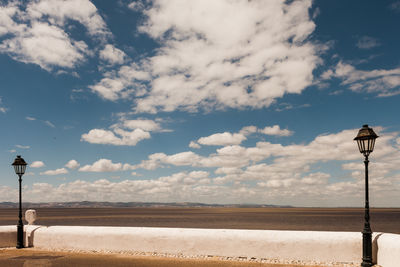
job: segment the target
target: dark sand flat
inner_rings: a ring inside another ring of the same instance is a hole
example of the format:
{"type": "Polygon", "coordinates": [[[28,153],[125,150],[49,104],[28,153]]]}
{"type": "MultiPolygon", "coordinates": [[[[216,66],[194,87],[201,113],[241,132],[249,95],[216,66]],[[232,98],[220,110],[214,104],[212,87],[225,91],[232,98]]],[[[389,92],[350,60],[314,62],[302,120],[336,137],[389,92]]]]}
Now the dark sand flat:
{"type": "MultiPolygon", "coordinates": [[[[159,208],[37,208],[38,219],[34,224],[41,225],[71,225],[94,226],[121,226],[144,227],[172,227],[195,228],[235,229],[295,230],[326,231],[346,231],[359,232],[363,229],[364,213],[363,208],[218,208],[169,208],[165,207],[159,208]]],[[[374,232],[400,233],[400,208],[380,208],[371,210],[371,225],[374,232]]],[[[14,225],[17,223],[18,209],[0,209],[0,225],[14,225]]]]}

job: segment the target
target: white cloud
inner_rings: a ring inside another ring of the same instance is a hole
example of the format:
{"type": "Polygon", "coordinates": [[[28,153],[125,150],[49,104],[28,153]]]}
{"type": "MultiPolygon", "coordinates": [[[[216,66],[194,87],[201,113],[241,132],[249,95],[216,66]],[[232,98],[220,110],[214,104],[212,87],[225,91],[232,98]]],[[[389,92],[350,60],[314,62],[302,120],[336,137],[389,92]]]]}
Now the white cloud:
{"type": "MultiPolygon", "coordinates": [[[[119,182],[114,182],[104,179],[97,180],[93,182],[78,180],[56,186],[45,183],[35,183],[32,187],[28,188],[24,191],[25,198],[29,201],[79,201],[83,199],[95,201],[181,201],[187,199],[191,196],[194,201],[203,199],[208,196],[217,194],[214,190],[218,189],[218,186],[212,186],[207,172],[201,171],[193,171],[191,172],[183,172],[175,173],[169,176],[163,176],[153,180],[126,180],[119,182]]],[[[4,195],[0,195],[0,201],[5,196],[9,195],[8,193],[4,195]]],[[[0,193],[4,191],[0,186],[0,193]]],[[[15,192],[15,189],[10,192],[15,192]]]]}
{"type": "Polygon", "coordinates": [[[82,41],[78,41],[70,40],[68,35],[60,28],[41,22],[32,22],[31,27],[27,27],[25,31],[21,32],[15,33],[15,37],[4,40],[0,45],[0,52],[7,53],[15,60],[27,63],[33,63],[38,65],[47,70],[51,70],[55,66],[67,68],[71,68],[83,61],[86,53],[87,53],[87,45],[82,41]]]}
{"type": "Polygon", "coordinates": [[[114,163],[112,163],[112,161],[108,159],[99,159],[99,160],[95,162],[91,165],[86,165],[80,168],[79,171],[82,172],[110,172],[126,170],[130,170],[135,169],[130,164],[114,163]]]}
{"type": "Polygon", "coordinates": [[[189,147],[192,148],[198,149],[202,147],[197,143],[195,141],[191,141],[189,144],[189,147]]]}
{"type": "Polygon", "coordinates": [[[259,132],[268,135],[286,136],[291,136],[293,133],[294,132],[287,129],[280,129],[280,127],[279,125],[275,125],[271,127],[268,127],[268,126],[263,129],[260,129],[259,132]]]}
{"type": "Polygon", "coordinates": [[[243,141],[247,139],[246,138],[243,134],[238,133],[234,133],[234,134],[227,132],[223,132],[225,133],[217,133],[206,137],[202,137],[197,140],[198,143],[202,145],[209,145],[220,146],[235,145],[239,144],[243,141]]]}
{"type": "Polygon", "coordinates": [[[6,186],[0,185],[0,201],[4,202],[8,201],[17,202],[18,200],[18,189],[12,188],[8,186],[6,186]]]}
{"type": "Polygon", "coordinates": [[[51,70],[55,67],[68,68],[72,68],[84,61],[86,56],[90,54],[86,43],[82,41],[73,40],[70,35],[65,31],[68,27],[70,21],[76,21],[85,26],[91,36],[105,40],[110,34],[103,20],[98,13],[96,8],[89,0],[72,0],[68,1],[48,0],[41,0],[28,3],[21,1],[13,1],[4,6],[0,6],[0,36],[7,36],[0,44],[0,53],[6,53],[16,60],[26,63],[31,63],[36,64],[47,70],[51,70]]]}
{"type": "Polygon", "coordinates": [[[26,145],[22,145],[16,144],[18,145],[14,145],[18,148],[23,149],[28,149],[31,147],[26,145]]]}
{"type": "MultiPolygon", "coordinates": [[[[294,144],[284,146],[280,144],[273,144],[269,142],[259,142],[253,147],[244,147],[237,145],[226,146],[218,149],[213,153],[207,156],[201,156],[190,151],[169,155],[162,153],[151,154],[148,159],[135,166],[135,168],[154,169],[167,165],[201,167],[209,168],[218,167],[216,174],[236,175],[236,179],[265,179],[300,178],[302,174],[307,173],[312,170],[312,165],[319,162],[340,161],[351,161],[360,159],[359,153],[353,139],[357,132],[357,128],[350,130],[345,130],[338,133],[317,136],[311,143],[298,145],[294,144]],[[259,162],[268,159],[272,161],[268,164],[259,162]],[[244,171],[240,170],[244,167],[244,171]]],[[[400,163],[395,158],[397,148],[390,143],[397,138],[396,135],[386,133],[378,141],[373,157],[386,157],[386,155],[392,155],[390,159],[385,159],[386,164],[382,165],[376,169],[382,172],[386,169],[390,171],[395,170],[400,163]]],[[[381,127],[374,127],[377,132],[383,131],[381,127]]]]}
{"type": "Polygon", "coordinates": [[[43,122],[48,126],[52,128],[55,128],[55,125],[49,121],[47,120],[43,122]]]}
{"type": "Polygon", "coordinates": [[[368,36],[364,36],[360,38],[357,43],[356,46],[361,49],[370,49],[375,47],[380,46],[380,45],[379,41],[375,38],[368,36]]]}
{"type": "Polygon", "coordinates": [[[247,136],[249,135],[257,132],[257,127],[255,126],[246,126],[242,128],[239,132],[239,133],[244,135],[247,136]]]}
{"type": "Polygon", "coordinates": [[[101,50],[99,55],[101,59],[107,62],[111,65],[119,64],[123,64],[124,63],[124,59],[126,56],[126,54],[121,50],[117,48],[110,44],[108,44],[103,48],[105,49],[101,50]]]}
{"type": "Polygon", "coordinates": [[[132,2],[129,4],[128,5],[129,8],[135,11],[142,11],[145,7],[143,2],[139,1],[134,1],[136,2],[132,2]]]}
{"type": "Polygon", "coordinates": [[[134,146],[140,141],[145,139],[149,139],[151,137],[149,132],[144,131],[141,129],[136,129],[132,131],[126,131],[116,127],[113,131],[101,129],[91,129],[88,133],[81,136],[81,140],[91,143],[97,144],[101,144],[120,145],[134,146]]]}
{"type": "Polygon", "coordinates": [[[65,168],[66,167],[73,170],[74,169],[78,168],[80,165],[76,160],[69,160],[71,161],[67,161],[69,162],[65,164],[65,168]]]}
{"type": "Polygon", "coordinates": [[[50,170],[43,172],[39,173],[42,175],[54,175],[67,174],[68,172],[68,170],[64,168],[60,168],[55,170],[50,170]]]}
{"type": "MultiPolygon", "coordinates": [[[[0,112],[5,113],[6,113],[7,109],[6,108],[1,106],[2,104],[2,99],[0,96],[0,112]]],[[[0,35],[1,37],[1,33],[0,35]]]]}
{"type": "Polygon", "coordinates": [[[147,17],[140,30],[159,42],[161,47],[154,56],[146,58],[139,63],[121,68],[119,72],[108,72],[101,81],[89,87],[105,99],[113,100],[135,97],[135,111],[155,113],[160,110],[169,112],[178,109],[196,112],[200,108],[205,109],[242,108],[247,107],[260,108],[268,106],[276,99],[288,93],[299,93],[313,82],[313,71],[321,61],[318,55],[319,48],[307,39],[314,32],[315,24],[310,20],[309,11],[312,1],[213,1],[155,1],[152,7],[144,11],[147,17]],[[123,71],[133,73],[129,78],[120,73],[123,71]]]}
{"type": "Polygon", "coordinates": [[[358,92],[376,93],[379,97],[384,97],[396,95],[400,93],[400,68],[391,69],[387,70],[373,70],[365,71],[356,69],[354,66],[341,62],[339,62],[333,70],[329,70],[323,73],[321,77],[326,80],[334,77],[338,78],[342,80],[341,84],[348,86],[350,90],[358,92]]]}
{"type": "Polygon", "coordinates": [[[132,63],[131,65],[127,66],[122,66],[117,72],[113,71],[105,73],[105,77],[101,79],[101,81],[96,84],[89,87],[92,91],[100,95],[102,98],[113,101],[123,98],[121,99],[129,98],[131,95],[140,97],[146,94],[146,86],[142,83],[150,81],[151,77],[148,71],[140,69],[136,63],[132,63]]]}
{"type": "Polygon", "coordinates": [[[217,174],[239,174],[243,173],[242,169],[241,168],[233,167],[220,167],[222,168],[218,168],[215,172],[217,174]]]}
{"type": "Polygon", "coordinates": [[[122,120],[121,123],[123,126],[129,129],[141,129],[145,131],[160,131],[161,129],[161,127],[159,123],[152,120],[144,119],[136,119],[134,120],[122,120]]]}
{"type": "MultiPolygon", "coordinates": [[[[364,180],[363,157],[358,151],[357,146],[353,139],[359,129],[348,129],[336,133],[324,134],[316,137],[309,143],[284,145],[267,142],[258,142],[255,146],[245,147],[234,145],[223,147],[208,155],[199,155],[190,151],[167,155],[163,153],[152,154],[138,165],[115,163],[107,159],[101,159],[80,169],[82,171],[102,172],[107,171],[129,171],[141,168],[149,170],[170,165],[197,168],[202,168],[202,170],[185,171],[153,178],[138,179],[113,182],[103,179],[92,181],[74,181],[56,186],[45,183],[37,183],[25,189],[26,199],[33,200],[40,198],[41,201],[71,201],[84,199],[102,201],[194,201],[210,203],[236,203],[241,202],[281,204],[286,203],[305,206],[336,206],[361,206],[360,201],[363,197],[364,180]],[[332,176],[324,171],[320,164],[342,164],[341,174],[332,176]],[[203,168],[211,168],[209,173],[203,168]]],[[[400,137],[398,132],[387,132],[381,127],[372,127],[381,136],[377,139],[376,148],[370,158],[370,188],[373,193],[374,206],[400,205],[398,197],[400,186],[400,152],[397,141],[400,137]]],[[[137,175],[136,171],[131,175],[137,175]]]]}
{"type": "Polygon", "coordinates": [[[147,119],[126,119],[124,113],[117,124],[110,126],[110,130],[98,129],[91,129],[88,133],[81,136],[81,140],[91,143],[101,144],[122,145],[135,146],[138,142],[142,140],[151,138],[150,132],[169,132],[170,130],[162,128],[160,124],[163,121],[160,119],[153,120],[147,119]]]}
{"type": "Polygon", "coordinates": [[[36,119],[36,118],[28,116],[25,118],[30,121],[35,121],[36,119]]]}
{"type": "Polygon", "coordinates": [[[156,153],[149,155],[148,160],[144,160],[139,164],[134,166],[135,169],[140,168],[151,170],[155,169],[165,164],[169,164],[177,166],[194,166],[203,158],[196,154],[191,151],[185,151],[187,152],[182,152],[171,155],[167,155],[163,153],[156,153]]]}
{"type": "Polygon", "coordinates": [[[190,141],[189,147],[194,148],[200,148],[200,145],[228,146],[241,144],[244,140],[247,140],[247,136],[257,132],[269,135],[288,136],[292,135],[294,133],[286,129],[280,129],[279,125],[275,125],[269,128],[268,126],[263,129],[259,129],[255,126],[246,126],[241,129],[238,133],[232,133],[228,132],[212,134],[212,135],[206,137],[202,137],[195,141],[190,141]]]}
{"type": "Polygon", "coordinates": [[[52,0],[41,0],[39,1],[31,2],[27,8],[28,15],[33,19],[41,19],[45,17],[49,17],[49,21],[55,25],[64,26],[69,20],[73,20],[77,21],[86,27],[90,35],[104,37],[110,34],[104,21],[99,14],[97,8],[88,0],[70,0],[66,1],[52,0]]]}
{"type": "Polygon", "coordinates": [[[46,165],[41,161],[36,161],[32,162],[29,166],[33,168],[38,168],[43,167],[46,165]]]}

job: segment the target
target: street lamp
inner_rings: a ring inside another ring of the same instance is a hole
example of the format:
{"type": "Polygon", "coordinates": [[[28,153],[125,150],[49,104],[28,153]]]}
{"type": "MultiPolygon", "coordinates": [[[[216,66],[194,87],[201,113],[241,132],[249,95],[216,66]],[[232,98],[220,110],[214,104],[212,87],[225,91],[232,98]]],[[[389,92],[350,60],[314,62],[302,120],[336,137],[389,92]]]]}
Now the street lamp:
{"type": "Polygon", "coordinates": [[[21,190],[22,176],[25,172],[25,171],[27,164],[23,158],[22,159],[20,155],[18,155],[15,159],[12,165],[14,168],[15,172],[19,177],[19,219],[17,227],[17,243],[16,248],[20,249],[24,247],[23,236],[23,232],[22,211],[22,192],[21,190]]]}
{"type": "Polygon", "coordinates": [[[366,267],[372,267],[372,233],[369,220],[370,219],[369,212],[369,204],[368,181],[368,162],[369,164],[368,156],[374,150],[375,141],[378,137],[371,127],[370,129],[367,125],[363,125],[363,127],[359,130],[358,135],[354,138],[357,142],[360,153],[364,154],[365,160],[364,159],[365,169],[365,217],[364,228],[362,232],[363,236],[363,256],[361,266],[366,267]]]}

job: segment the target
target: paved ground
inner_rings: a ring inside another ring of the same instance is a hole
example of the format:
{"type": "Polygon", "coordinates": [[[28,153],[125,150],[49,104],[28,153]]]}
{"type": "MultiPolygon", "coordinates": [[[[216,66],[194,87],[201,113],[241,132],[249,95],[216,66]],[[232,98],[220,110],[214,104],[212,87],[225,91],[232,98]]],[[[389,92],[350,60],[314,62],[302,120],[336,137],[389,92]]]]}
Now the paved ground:
{"type": "Polygon", "coordinates": [[[30,248],[20,249],[8,248],[6,249],[0,249],[0,266],[5,267],[47,267],[54,266],[77,267],[82,266],[89,267],[93,266],[100,267],[120,267],[124,266],[135,267],[312,267],[301,265],[293,265],[271,264],[250,262],[230,261],[225,261],[210,259],[205,260],[157,257],[149,256],[136,256],[116,254],[84,253],[60,252],[55,252],[43,251],[30,248]]]}

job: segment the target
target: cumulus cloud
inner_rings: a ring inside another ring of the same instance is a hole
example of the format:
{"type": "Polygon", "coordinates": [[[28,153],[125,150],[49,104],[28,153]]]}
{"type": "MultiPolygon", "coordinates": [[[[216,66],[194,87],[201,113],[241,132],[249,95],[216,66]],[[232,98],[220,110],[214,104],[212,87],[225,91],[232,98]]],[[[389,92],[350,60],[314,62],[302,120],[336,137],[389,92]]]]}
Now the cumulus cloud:
{"type": "MultiPolygon", "coordinates": [[[[353,139],[359,129],[347,129],[338,132],[319,135],[307,143],[285,145],[263,141],[249,147],[233,145],[218,148],[210,155],[201,155],[188,151],[168,155],[164,153],[156,153],[149,155],[148,159],[136,165],[116,163],[108,159],[101,159],[90,165],[83,166],[80,170],[95,172],[135,171],[131,175],[137,175],[136,170],[141,168],[149,170],[163,167],[174,166],[187,168],[192,167],[193,171],[182,171],[171,174],[141,179],[118,181],[114,182],[106,179],[100,179],[93,182],[78,180],[56,186],[45,183],[37,183],[25,189],[26,199],[35,200],[39,195],[42,201],[69,201],[85,199],[99,201],[192,201],[218,203],[241,202],[282,204],[283,203],[293,203],[298,205],[313,206],[337,205],[342,206],[362,206],[364,182],[363,157],[359,152],[353,139]],[[321,164],[342,164],[340,179],[323,171],[321,164]]],[[[399,205],[398,192],[400,188],[400,151],[398,145],[399,133],[387,131],[381,127],[373,127],[379,136],[376,147],[370,158],[370,188],[374,195],[374,206],[399,205]]],[[[0,192],[8,194],[4,188],[0,187],[0,192]]],[[[252,133],[255,128],[247,128],[252,133]]]]}
{"type": "Polygon", "coordinates": [[[164,164],[169,164],[177,166],[195,166],[197,161],[201,160],[202,157],[190,151],[185,151],[187,152],[182,152],[171,155],[167,155],[163,153],[156,153],[149,155],[148,160],[144,160],[139,164],[134,166],[135,169],[140,168],[151,170],[158,168],[164,164]]]}
{"type": "Polygon", "coordinates": [[[71,161],[67,161],[69,162],[65,164],[65,168],[66,167],[73,170],[73,169],[77,169],[80,165],[76,160],[69,160],[71,161]]]}
{"type": "Polygon", "coordinates": [[[27,8],[27,13],[31,19],[41,19],[44,17],[49,17],[50,22],[56,25],[65,26],[69,19],[77,21],[86,27],[90,35],[103,37],[110,34],[103,19],[99,14],[97,8],[88,0],[70,0],[66,1],[52,0],[42,0],[38,1],[34,1],[29,4],[27,8]]]}
{"type": "Polygon", "coordinates": [[[73,40],[70,35],[65,31],[67,24],[71,21],[76,21],[85,26],[89,34],[104,39],[109,33],[103,20],[98,13],[96,8],[89,0],[73,0],[69,1],[47,0],[41,0],[28,3],[21,1],[13,1],[4,6],[0,6],[0,15],[2,18],[0,22],[0,36],[6,37],[0,44],[0,53],[6,53],[14,59],[20,62],[38,64],[42,69],[51,70],[55,67],[68,68],[72,68],[84,61],[86,57],[89,53],[87,44],[82,41],[73,40]]]}
{"type": "MultiPolygon", "coordinates": [[[[79,201],[83,199],[95,201],[155,201],[181,201],[189,198],[191,194],[192,201],[201,200],[207,196],[216,195],[217,192],[212,192],[214,186],[209,185],[212,183],[208,176],[208,172],[200,171],[193,171],[191,172],[183,172],[175,173],[169,176],[163,176],[156,179],[144,180],[126,180],[119,182],[112,182],[106,179],[100,179],[93,182],[78,180],[56,186],[46,183],[35,183],[32,187],[28,188],[24,191],[25,199],[32,201],[79,201]]],[[[0,187],[0,193],[4,191],[6,194],[0,196],[0,200],[5,196],[12,195],[5,192],[8,187],[0,187]]],[[[10,192],[15,192],[15,189],[10,192]]]]}
{"type": "Polygon", "coordinates": [[[154,1],[152,6],[144,10],[147,18],[139,30],[159,42],[161,46],[154,56],[146,58],[139,62],[128,66],[123,66],[118,72],[107,72],[102,80],[89,87],[103,98],[110,100],[124,99],[134,97],[136,112],[149,112],[182,110],[195,111],[201,108],[206,110],[225,107],[240,108],[248,107],[259,108],[268,106],[276,99],[288,93],[299,93],[313,82],[313,71],[321,61],[318,55],[319,48],[308,39],[316,27],[309,15],[309,9],[313,1],[213,1],[154,1]]]}
{"type": "Polygon", "coordinates": [[[35,22],[29,29],[23,32],[19,33],[16,37],[4,40],[0,45],[0,52],[7,53],[15,60],[27,63],[33,63],[38,65],[45,69],[49,70],[54,66],[58,66],[66,68],[71,68],[83,60],[88,46],[82,41],[74,41],[70,40],[67,34],[60,28],[46,24],[48,23],[35,22]],[[50,51],[47,47],[53,47],[50,51]]]}
{"type": "Polygon", "coordinates": [[[137,128],[141,129],[145,131],[160,131],[161,129],[161,127],[159,123],[153,120],[145,119],[137,119],[131,120],[123,119],[121,122],[121,124],[125,127],[129,129],[137,129],[137,128]]]}
{"type": "Polygon", "coordinates": [[[396,95],[400,93],[400,68],[396,68],[387,70],[380,70],[382,69],[365,71],[356,69],[355,67],[349,64],[343,62],[339,62],[334,69],[331,69],[323,73],[321,77],[326,80],[334,78],[338,78],[342,80],[341,84],[348,86],[350,90],[357,92],[361,92],[374,93],[380,97],[384,97],[396,95]]]}
{"type": "Polygon", "coordinates": [[[32,162],[29,166],[29,167],[36,168],[44,167],[46,165],[41,161],[36,161],[32,162]]]}
{"type": "Polygon", "coordinates": [[[55,170],[50,170],[43,172],[39,173],[42,175],[54,175],[67,174],[68,172],[68,170],[64,168],[60,168],[55,170]]]}
{"type": "MultiPolygon", "coordinates": [[[[267,179],[300,178],[301,174],[305,174],[312,170],[313,164],[332,161],[353,161],[361,158],[353,139],[358,129],[352,129],[350,130],[344,130],[338,133],[328,134],[317,136],[314,140],[307,144],[295,144],[287,145],[275,144],[268,142],[258,142],[254,147],[245,147],[237,145],[231,145],[220,148],[207,156],[202,156],[190,151],[169,155],[162,153],[151,154],[148,158],[135,166],[135,168],[154,169],[168,165],[210,168],[217,167],[216,174],[222,174],[233,175],[240,180],[254,179],[258,180],[267,179]],[[271,162],[267,164],[261,162],[265,160],[270,160],[271,162]]],[[[374,157],[385,157],[385,164],[375,170],[395,170],[399,163],[395,156],[399,153],[397,148],[390,143],[399,138],[394,134],[387,134],[384,136],[380,137],[379,144],[374,152],[374,157]]],[[[382,127],[374,127],[377,132],[381,131],[382,127]]]]}
{"type": "Polygon", "coordinates": [[[105,61],[109,64],[111,65],[122,64],[124,63],[124,59],[126,56],[126,54],[121,50],[117,48],[110,44],[108,44],[103,48],[105,49],[101,50],[99,55],[101,59],[105,61]]]}
{"type": "Polygon", "coordinates": [[[246,126],[241,129],[238,133],[232,133],[228,132],[212,134],[212,135],[206,137],[202,137],[195,141],[190,141],[189,147],[194,148],[201,148],[200,144],[202,145],[225,146],[238,145],[242,143],[243,141],[247,140],[247,136],[258,132],[269,135],[288,136],[292,135],[294,133],[287,129],[280,129],[280,125],[275,125],[269,128],[268,126],[263,129],[259,129],[255,126],[246,126]]]}
{"type": "Polygon", "coordinates": [[[109,172],[118,171],[122,169],[122,164],[120,163],[112,163],[112,161],[107,159],[101,159],[90,165],[86,165],[80,168],[79,171],[84,172],[109,172]]]}
{"type": "Polygon", "coordinates": [[[130,170],[135,169],[130,164],[114,163],[111,160],[107,159],[99,159],[99,160],[95,162],[91,165],[86,165],[80,168],[79,169],[80,172],[112,172],[126,170],[130,170]]]}
{"type": "Polygon", "coordinates": [[[280,129],[280,127],[279,125],[275,125],[271,127],[268,127],[268,126],[263,129],[260,129],[259,132],[268,135],[286,136],[289,136],[293,134],[293,131],[291,131],[287,129],[280,129]]]}
{"type": "Polygon", "coordinates": [[[191,141],[189,144],[189,147],[192,148],[198,149],[202,147],[197,143],[195,141],[191,141]]]}
{"type": "Polygon", "coordinates": [[[142,130],[143,129],[136,129],[132,131],[126,131],[117,127],[114,132],[109,130],[99,129],[91,129],[88,133],[81,136],[81,140],[91,143],[98,144],[105,144],[116,145],[120,146],[123,145],[130,146],[134,146],[140,141],[144,139],[150,139],[150,133],[142,130]]]}
{"type": "Polygon", "coordinates": [[[234,134],[227,132],[223,132],[225,133],[217,133],[206,137],[202,137],[197,140],[198,143],[202,145],[209,145],[220,146],[235,145],[239,144],[243,141],[247,139],[246,138],[243,134],[238,133],[234,133],[234,134]]]}
{"type": "Polygon", "coordinates": [[[133,64],[127,66],[123,66],[117,71],[106,72],[101,80],[97,83],[88,87],[103,98],[107,100],[115,101],[119,99],[130,98],[128,97],[133,96],[140,97],[146,94],[146,87],[145,83],[151,81],[151,76],[149,72],[140,68],[136,63],[131,63],[133,64]]]}
{"type": "Polygon", "coordinates": [[[142,140],[151,138],[150,132],[159,132],[170,131],[170,130],[161,128],[160,122],[148,119],[126,119],[123,115],[117,123],[110,126],[110,130],[100,129],[93,129],[86,133],[81,136],[81,140],[91,143],[99,144],[122,145],[130,146],[134,146],[142,140]]]}

